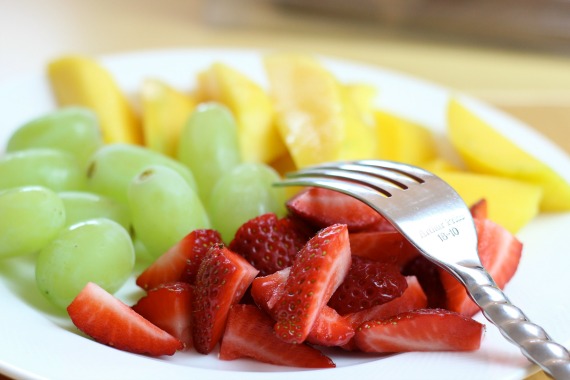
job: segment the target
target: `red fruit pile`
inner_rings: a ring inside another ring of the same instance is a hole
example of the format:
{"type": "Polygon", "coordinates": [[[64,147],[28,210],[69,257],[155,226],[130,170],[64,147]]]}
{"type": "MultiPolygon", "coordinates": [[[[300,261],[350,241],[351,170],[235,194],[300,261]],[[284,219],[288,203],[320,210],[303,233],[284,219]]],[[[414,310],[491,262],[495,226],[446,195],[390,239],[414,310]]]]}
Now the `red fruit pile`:
{"type": "MultiPolygon", "coordinates": [[[[147,292],[134,306],[129,307],[94,284],[88,284],[67,309],[76,326],[97,341],[124,350],[153,356],[170,355],[182,349],[208,354],[219,346],[219,359],[230,360],[245,357],[272,364],[316,368],[335,367],[334,362],[317,348],[323,346],[377,353],[448,350],[477,350],[481,343],[484,326],[471,318],[478,310],[457,280],[425,259],[383,218],[355,199],[329,190],[307,189],[287,202],[289,216],[280,219],[272,214],[262,215],[247,222],[238,230],[233,241],[226,247],[215,230],[198,230],[192,232],[160,257],[137,278],[137,284],[147,292]]],[[[486,203],[480,202],[472,210],[479,237],[479,249],[482,262],[502,288],[515,274],[523,246],[513,235],[486,218],[486,203]]]]}

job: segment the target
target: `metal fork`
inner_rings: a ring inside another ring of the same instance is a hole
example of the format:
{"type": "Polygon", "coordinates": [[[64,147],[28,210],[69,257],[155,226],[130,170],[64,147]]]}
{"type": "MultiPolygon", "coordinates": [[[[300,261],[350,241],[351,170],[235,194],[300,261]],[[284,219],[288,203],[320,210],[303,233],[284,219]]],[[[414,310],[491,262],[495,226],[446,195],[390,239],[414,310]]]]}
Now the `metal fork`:
{"type": "Polygon", "coordinates": [[[531,322],[520,309],[511,303],[482,265],[478,254],[476,229],[469,209],[454,189],[441,179],[428,171],[408,165],[389,161],[364,160],[360,161],[331,163],[309,167],[290,174],[276,186],[314,186],[338,191],[351,196],[367,204],[386,218],[425,256],[448,271],[463,284],[470,296],[480,308],[487,319],[497,327],[505,338],[519,347],[527,358],[538,365],[548,374],[556,379],[570,379],[570,352],[563,346],[553,341],[543,328],[531,322]]]}

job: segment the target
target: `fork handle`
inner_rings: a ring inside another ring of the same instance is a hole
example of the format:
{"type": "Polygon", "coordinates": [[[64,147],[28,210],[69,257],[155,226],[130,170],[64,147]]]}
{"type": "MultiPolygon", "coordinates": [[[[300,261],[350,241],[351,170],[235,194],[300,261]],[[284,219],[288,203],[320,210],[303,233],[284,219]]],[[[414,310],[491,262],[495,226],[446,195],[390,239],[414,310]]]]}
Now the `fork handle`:
{"type": "Polygon", "coordinates": [[[543,328],[528,319],[521,309],[513,305],[487,272],[478,268],[468,268],[459,274],[472,298],[481,309],[485,317],[491,322],[496,325],[504,337],[519,347],[524,355],[530,360],[538,365],[548,374],[558,380],[570,380],[570,353],[564,346],[553,341],[543,328]]]}

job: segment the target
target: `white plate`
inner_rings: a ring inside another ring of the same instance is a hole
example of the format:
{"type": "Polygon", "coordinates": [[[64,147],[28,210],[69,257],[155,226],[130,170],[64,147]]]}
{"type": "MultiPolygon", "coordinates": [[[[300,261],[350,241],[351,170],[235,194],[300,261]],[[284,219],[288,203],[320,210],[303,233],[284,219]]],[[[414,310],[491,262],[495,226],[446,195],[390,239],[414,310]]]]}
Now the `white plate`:
{"type": "MultiPolygon", "coordinates": [[[[469,353],[411,353],[381,358],[371,355],[345,353],[341,351],[329,352],[337,364],[337,368],[325,370],[302,370],[266,365],[247,360],[227,362],[218,360],[215,353],[205,356],[193,352],[176,354],[172,357],[156,359],[124,352],[96,343],[78,333],[66,317],[57,313],[41,296],[35,286],[32,260],[19,259],[0,261],[0,372],[17,378],[44,379],[216,379],[225,378],[254,380],[270,379],[327,380],[344,378],[439,379],[519,379],[535,370],[522,356],[517,348],[505,341],[494,326],[487,324],[487,331],[480,350],[469,353]]],[[[505,291],[512,301],[523,309],[532,320],[544,326],[553,337],[566,345],[570,344],[570,298],[560,284],[565,282],[570,266],[570,256],[567,251],[567,236],[570,225],[570,213],[540,215],[519,233],[519,238],[526,244],[518,272],[505,291]]],[[[103,63],[116,77],[121,87],[130,94],[136,94],[144,77],[157,77],[181,89],[191,89],[194,85],[195,73],[206,68],[214,61],[226,62],[262,84],[266,84],[259,51],[217,49],[200,49],[133,53],[104,58],[103,63]]],[[[433,129],[441,137],[441,148],[449,155],[449,149],[443,137],[445,129],[445,106],[451,91],[420,80],[374,67],[324,58],[324,63],[344,82],[363,82],[377,86],[381,91],[376,105],[399,113],[433,129]]],[[[12,79],[0,85],[0,140],[4,143],[13,130],[22,123],[55,108],[44,74],[37,73],[12,79]]],[[[523,124],[477,101],[464,97],[477,111],[524,148],[556,169],[570,182],[570,160],[564,152],[523,124]]],[[[132,303],[140,293],[131,280],[119,293],[120,298],[132,303]]],[[[477,320],[485,322],[479,314],[477,320]]]]}

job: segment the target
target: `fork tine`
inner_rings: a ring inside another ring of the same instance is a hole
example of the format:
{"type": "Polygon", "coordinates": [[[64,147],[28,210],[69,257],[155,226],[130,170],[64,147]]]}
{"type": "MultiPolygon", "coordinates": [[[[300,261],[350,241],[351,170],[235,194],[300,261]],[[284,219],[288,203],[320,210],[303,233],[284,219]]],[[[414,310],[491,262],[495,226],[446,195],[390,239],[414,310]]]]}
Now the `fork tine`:
{"type": "Polygon", "coordinates": [[[372,175],[364,171],[351,171],[346,167],[342,166],[337,169],[327,168],[311,168],[287,175],[288,178],[322,178],[335,179],[339,181],[346,181],[343,183],[355,183],[375,190],[385,196],[390,197],[394,192],[408,188],[407,186],[389,179],[372,175]]]}
{"type": "Polygon", "coordinates": [[[371,187],[364,187],[360,184],[337,179],[318,176],[311,177],[309,176],[300,176],[298,177],[286,178],[274,184],[277,186],[300,186],[319,187],[337,191],[351,196],[363,202],[376,209],[377,207],[369,200],[378,197],[379,193],[377,190],[371,187]]]}

